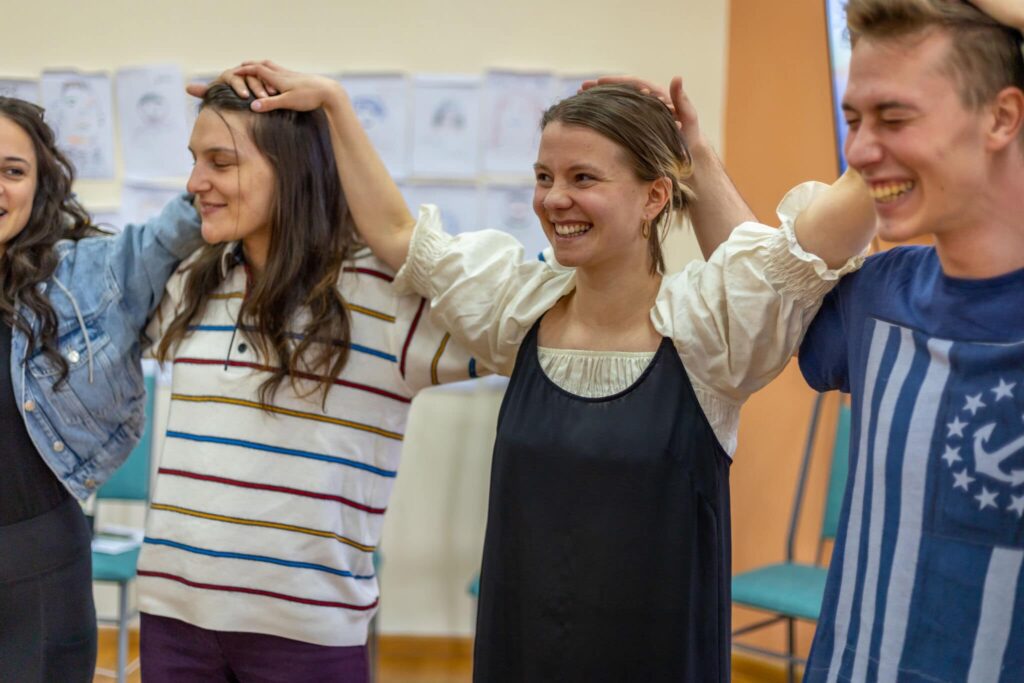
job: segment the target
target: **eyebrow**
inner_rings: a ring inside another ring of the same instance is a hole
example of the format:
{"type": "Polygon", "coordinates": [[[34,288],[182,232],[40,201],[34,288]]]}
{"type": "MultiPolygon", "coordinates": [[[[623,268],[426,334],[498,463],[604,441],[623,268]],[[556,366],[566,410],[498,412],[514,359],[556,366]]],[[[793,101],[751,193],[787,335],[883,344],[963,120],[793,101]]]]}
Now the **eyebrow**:
{"type": "Polygon", "coordinates": [[[3,162],[18,162],[23,163],[30,166],[30,162],[26,159],[21,157],[15,156],[7,156],[3,158],[3,162]]]}
{"type": "MultiPolygon", "coordinates": [[[[916,107],[908,103],[894,100],[887,100],[874,105],[871,109],[877,112],[884,112],[889,110],[898,109],[917,111],[916,107]]],[[[860,110],[848,103],[844,101],[842,108],[844,112],[858,113],[860,110]]]]}
{"type": "MultiPolygon", "coordinates": [[[[235,155],[237,155],[236,150],[228,147],[219,146],[215,147],[204,148],[200,153],[207,154],[212,154],[225,153],[235,155]]],[[[188,150],[195,156],[195,151],[189,145],[188,150]]]]}
{"type": "MultiPolygon", "coordinates": [[[[578,162],[571,165],[567,170],[571,172],[588,171],[594,173],[598,173],[601,169],[597,166],[584,162],[578,162]]],[[[549,170],[545,164],[538,162],[533,165],[534,170],[549,170]]]]}

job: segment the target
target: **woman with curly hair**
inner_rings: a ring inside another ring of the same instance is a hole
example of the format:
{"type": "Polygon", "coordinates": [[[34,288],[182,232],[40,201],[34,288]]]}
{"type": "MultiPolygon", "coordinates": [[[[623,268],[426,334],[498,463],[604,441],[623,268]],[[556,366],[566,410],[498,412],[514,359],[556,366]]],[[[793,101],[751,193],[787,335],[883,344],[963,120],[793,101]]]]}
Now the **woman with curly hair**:
{"type": "Polygon", "coordinates": [[[178,262],[199,244],[199,223],[186,195],[173,201],[148,225],[129,226],[118,236],[102,236],[72,194],[73,168],[57,146],[40,107],[18,99],[0,97],[0,434],[4,435],[0,455],[0,626],[0,681],[91,681],[96,657],[96,622],[92,596],[90,532],[77,498],[88,498],[123,461],[143,433],[145,391],[141,365],[140,333],[178,262]]]}

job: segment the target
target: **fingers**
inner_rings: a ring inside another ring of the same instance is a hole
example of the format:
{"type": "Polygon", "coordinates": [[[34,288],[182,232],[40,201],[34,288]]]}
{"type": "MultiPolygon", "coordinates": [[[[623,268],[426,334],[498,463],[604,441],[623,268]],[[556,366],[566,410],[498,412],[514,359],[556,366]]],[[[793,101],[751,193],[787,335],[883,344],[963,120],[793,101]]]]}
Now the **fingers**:
{"type": "Polygon", "coordinates": [[[306,108],[299,106],[300,103],[295,95],[294,91],[281,93],[277,95],[261,98],[254,101],[250,107],[255,111],[264,113],[280,109],[292,109],[303,110],[306,108]]]}
{"type": "Polygon", "coordinates": [[[186,85],[186,92],[190,95],[197,98],[202,98],[205,94],[209,87],[207,84],[197,83],[190,83],[186,85]]]}

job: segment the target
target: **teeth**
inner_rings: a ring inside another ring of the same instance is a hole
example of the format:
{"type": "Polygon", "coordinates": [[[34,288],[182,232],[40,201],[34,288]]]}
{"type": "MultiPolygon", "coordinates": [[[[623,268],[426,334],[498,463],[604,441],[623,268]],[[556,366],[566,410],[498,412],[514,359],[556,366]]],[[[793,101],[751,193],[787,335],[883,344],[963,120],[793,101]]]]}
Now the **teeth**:
{"type": "Polygon", "coordinates": [[[590,230],[591,225],[586,223],[575,223],[573,224],[555,224],[554,228],[557,235],[565,237],[581,234],[590,230]]]}
{"type": "Polygon", "coordinates": [[[898,182],[879,184],[871,186],[871,195],[875,200],[883,203],[893,201],[905,194],[914,188],[915,183],[911,181],[898,182]]]}

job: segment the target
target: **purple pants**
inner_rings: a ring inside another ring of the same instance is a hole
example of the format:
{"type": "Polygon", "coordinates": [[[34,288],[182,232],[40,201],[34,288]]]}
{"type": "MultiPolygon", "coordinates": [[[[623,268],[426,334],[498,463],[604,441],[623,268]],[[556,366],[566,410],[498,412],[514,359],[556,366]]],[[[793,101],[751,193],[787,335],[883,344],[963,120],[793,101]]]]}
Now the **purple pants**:
{"type": "Polygon", "coordinates": [[[367,646],[335,647],[318,645],[265,634],[209,630],[175,619],[143,613],[141,617],[140,651],[142,680],[146,683],[202,683],[222,681],[236,683],[318,682],[369,683],[367,646]]]}

